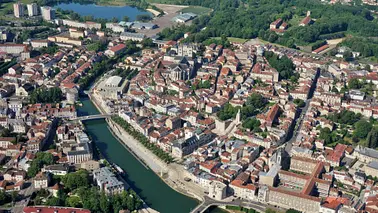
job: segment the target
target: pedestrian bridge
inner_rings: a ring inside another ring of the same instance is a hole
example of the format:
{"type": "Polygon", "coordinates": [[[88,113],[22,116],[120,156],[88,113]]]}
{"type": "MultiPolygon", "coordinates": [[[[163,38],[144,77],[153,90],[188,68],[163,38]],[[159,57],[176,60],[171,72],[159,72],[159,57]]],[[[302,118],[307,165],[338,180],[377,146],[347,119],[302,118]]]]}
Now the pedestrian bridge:
{"type": "Polygon", "coordinates": [[[77,119],[72,119],[72,121],[83,121],[90,120],[101,119],[110,118],[111,116],[111,114],[97,114],[99,115],[94,115],[82,116],[75,118],[77,119]]]}

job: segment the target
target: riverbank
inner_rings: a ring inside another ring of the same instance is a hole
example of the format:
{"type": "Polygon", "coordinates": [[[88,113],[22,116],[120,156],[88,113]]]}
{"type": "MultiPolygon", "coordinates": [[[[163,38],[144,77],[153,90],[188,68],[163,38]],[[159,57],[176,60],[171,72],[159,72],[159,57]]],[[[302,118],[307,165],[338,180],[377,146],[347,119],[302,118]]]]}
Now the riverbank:
{"type": "MultiPolygon", "coordinates": [[[[193,182],[189,182],[183,181],[185,177],[189,176],[188,172],[182,166],[175,163],[167,164],[157,157],[148,149],[144,147],[141,143],[131,136],[121,127],[110,119],[106,119],[108,126],[121,144],[124,145],[124,148],[130,150],[142,164],[145,164],[156,174],[170,187],[176,191],[189,197],[202,201],[205,194],[203,189],[199,186],[193,182]]],[[[92,102],[96,107],[102,114],[108,114],[109,112],[105,110],[102,104],[101,98],[91,90],[89,94],[88,94],[92,102]]]]}

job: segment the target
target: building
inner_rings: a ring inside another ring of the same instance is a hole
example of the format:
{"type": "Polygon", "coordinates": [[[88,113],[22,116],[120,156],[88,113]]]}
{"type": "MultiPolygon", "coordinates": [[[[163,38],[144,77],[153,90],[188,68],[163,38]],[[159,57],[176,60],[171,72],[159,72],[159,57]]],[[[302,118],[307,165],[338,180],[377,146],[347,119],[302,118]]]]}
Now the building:
{"type": "MultiPolygon", "coordinates": [[[[79,164],[93,159],[92,150],[91,146],[90,141],[86,142],[82,142],[78,143],[75,147],[72,147],[72,150],[67,153],[68,160],[70,163],[79,164]]],[[[87,135],[84,133],[83,133],[83,134],[87,135]]]]}
{"type": "Polygon", "coordinates": [[[303,212],[310,213],[318,213],[320,209],[320,206],[321,198],[311,196],[302,194],[294,191],[285,190],[278,188],[268,187],[269,189],[267,192],[266,202],[273,205],[277,205],[288,209],[292,208],[303,212]]]}
{"type": "Polygon", "coordinates": [[[234,195],[234,196],[238,197],[242,199],[250,200],[254,200],[256,197],[257,188],[256,186],[252,184],[248,184],[244,181],[237,178],[236,179],[232,181],[229,185],[230,188],[234,195]]]}
{"type": "Polygon", "coordinates": [[[107,167],[103,167],[93,171],[93,176],[94,180],[100,188],[100,190],[105,192],[107,194],[117,194],[123,192],[125,188],[125,186],[123,182],[118,180],[114,173],[107,167]]]}
{"type": "Polygon", "coordinates": [[[154,29],[158,27],[156,24],[150,23],[136,22],[135,21],[131,27],[133,29],[145,30],[149,30],[154,29]]]}
{"type": "Polygon", "coordinates": [[[178,23],[184,23],[189,21],[195,18],[196,16],[197,18],[197,15],[193,13],[185,13],[181,14],[177,16],[176,16],[171,20],[178,23]]]}
{"type": "Polygon", "coordinates": [[[24,6],[23,4],[18,2],[18,3],[13,4],[14,14],[15,17],[19,18],[23,16],[24,16],[24,6]]]}
{"type": "Polygon", "coordinates": [[[38,5],[35,3],[30,3],[32,4],[27,4],[27,8],[29,17],[36,16],[38,15],[38,5]]]}
{"type": "Polygon", "coordinates": [[[91,211],[86,209],[76,208],[66,207],[48,206],[28,206],[23,208],[23,213],[91,213],[91,211]]]}
{"type": "Polygon", "coordinates": [[[125,88],[128,81],[126,81],[126,80],[122,82],[122,77],[116,76],[112,76],[107,79],[101,82],[98,87],[98,92],[102,97],[107,98],[114,99],[118,99],[118,96],[122,94],[124,89],[125,88]]]}
{"type": "Polygon", "coordinates": [[[125,27],[122,26],[116,23],[106,23],[106,27],[107,29],[111,29],[112,31],[117,33],[121,33],[125,32],[125,27]]]}
{"type": "Polygon", "coordinates": [[[365,173],[367,176],[371,175],[373,177],[378,177],[378,162],[376,161],[372,161],[369,163],[364,167],[365,173]]]}
{"type": "Polygon", "coordinates": [[[105,54],[109,56],[109,57],[113,57],[120,54],[120,53],[126,49],[126,45],[124,44],[119,44],[117,45],[112,47],[105,51],[105,54]]]}
{"type": "Polygon", "coordinates": [[[42,172],[49,173],[55,175],[64,175],[68,174],[69,170],[69,168],[68,164],[52,164],[54,165],[49,165],[42,168],[42,172]]]}
{"type": "Polygon", "coordinates": [[[37,49],[50,46],[50,43],[52,43],[48,40],[32,40],[31,39],[30,44],[33,48],[37,49]]]}
{"type": "Polygon", "coordinates": [[[84,31],[79,30],[72,28],[70,28],[69,33],[71,38],[80,39],[80,38],[84,38],[85,34],[84,36],[84,31]]]}
{"type": "Polygon", "coordinates": [[[3,44],[0,44],[0,52],[4,52],[8,54],[20,55],[21,53],[29,51],[28,50],[27,45],[23,44],[7,43],[3,44]]]}
{"type": "Polygon", "coordinates": [[[88,160],[90,161],[87,161],[83,163],[81,163],[81,168],[89,171],[93,171],[99,169],[100,167],[100,165],[98,161],[92,160],[88,160]]]}
{"type": "Polygon", "coordinates": [[[63,19],[62,22],[63,25],[66,25],[72,27],[88,29],[97,29],[97,30],[101,29],[101,25],[100,23],[90,22],[79,22],[66,19],[63,19]]]}
{"type": "Polygon", "coordinates": [[[79,94],[77,89],[75,88],[70,88],[66,89],[66,98],[68,103],[74,104],[78,99],[78,94],[79,94]]]}
{"type": "Polygon", "coordinates": [[[227,185],[221,182],[217,181],[211,181],[209,185],[209,197],[218,200],[222,200],[226,197],[227,185]]]}
{"type": "Polygon", "coordinates": [[[37,174],[35,178],[33,180],[34,187],[37,189],[44,189],[48,188],[48,186],[50,182],[50,176],[48,174],[44,173],[40,173],[38,174],[37,174]]]}
{"type": "Polygon", "coordinates": [[[8,146],[13,145],[13,142],[16,142],[16,138],[12,137],[0,137],[0,147],[3,148],[8,148],[8,146]]]}
{"type": "Polygon", "coordinates": [[[353,151],[353,156],[357,158],[358,158],[358,160],[362,162],[369,163],[373,161],[378,161],[378,151],[374,149],[369,148],[358,145],[355,149],[354,153],[353,151]]]}
{"type": "Polygon", "coordinates": [[[47,40],[54,42],[58,45],[61,43],[65,44],[69,44],[77,46],[81,46],[83,42],[82,41],[78,39],[74,39],[67,36],[51,36],[47,38],[49,39],[47,40]]]}
{"type": "Polygon", "coordinates": [[[47,21],[51,21],[51,20],[55,19],[55,10],[53,8],[46,6],[42,7],[41,6],[41,10],[42,18],[47,21]]]}
{"type": "Polygon", "coordinates": [[[123,32],[122,32],[120,36],[121,41],[122,40],[126,40],[139,41],[139,42],[143,40],[143,39],[147,37],[144,34],[140,33],[123,32]]]}

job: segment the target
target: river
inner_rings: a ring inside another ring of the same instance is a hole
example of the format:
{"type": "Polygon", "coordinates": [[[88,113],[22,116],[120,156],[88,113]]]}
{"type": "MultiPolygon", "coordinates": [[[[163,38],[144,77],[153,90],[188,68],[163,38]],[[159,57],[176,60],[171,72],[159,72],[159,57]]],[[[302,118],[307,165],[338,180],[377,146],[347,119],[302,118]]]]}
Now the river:
{"type": "MultiPolygon", "coordinates": [[[[198,203],[197,201],[181,194],[173,190],[167,185],[151,170],[146,168],[127,150],[113,136],[109,130],[106,121],[101,119],[83,122],[87,131],[101,152],[109,161],[118,165],[125,171],[127,175],[126,180],[130,185],[150,207],[162,213],[186,213],[192,211],[198,203]]],[[[100,113],[88,98],[80,98],[84,106],[78,107],[78,116],[98,114],[100,113]]]]}
{"type": "Polygon", "coordinates": [[[151,16],[153,15],[149,12],[144,10],[136,7],[126,6],[104,6],[93,4],[83,4],[71,2],[69,3],[62,3],[58,4],[53,8],[59,8],[63,10],[71,10],[81,15],[82,16],[93,16],[94,18],[98,18],[111,19],[114,17],[118,18],[118,20],[122,21],[124,16],[129,16],[129,21],[135,21],[137,16],[139,15],[146,14],[151,16]]]}

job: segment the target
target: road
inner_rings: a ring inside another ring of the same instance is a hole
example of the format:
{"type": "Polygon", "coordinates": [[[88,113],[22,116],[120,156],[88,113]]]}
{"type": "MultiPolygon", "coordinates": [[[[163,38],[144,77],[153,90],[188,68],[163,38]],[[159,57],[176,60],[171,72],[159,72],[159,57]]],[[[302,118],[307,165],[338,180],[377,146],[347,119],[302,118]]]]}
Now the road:
{"type": "Polygon", "coordinates": [[[33,179],[30,179],[28,183],[30,182],[30,186],[25,189],[21,190],[19,193],[19,195],[23,197],[23,199],[17,202],[16,203],[12,209],[12,213],[23,213],[23,208],[27,206],[30,200],[30,198],[33,193],[33,192],[37,191],[34,187],[33,183],[33,179]]]}
{"type": "Polygon", "coordinates": [[[201,204],[191,211],[191,213],[202,213],[206,211],[209,207],[214,206],[224,206],[228,205],[235,206],[241,206],[249,208],[252,208],[260,212],[265,212],[265,211],[268,206],[268,205],[254,201],[245,201],[238,199],[230,201],[220,201],[214,200],[206,196],[204,200],[201,204]]]}

